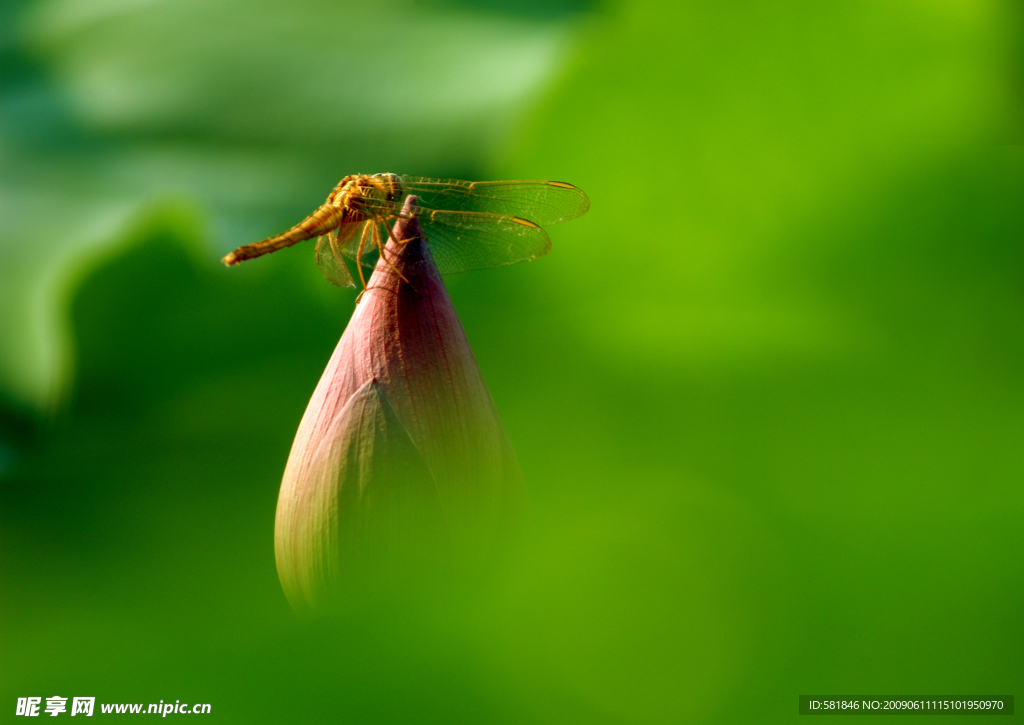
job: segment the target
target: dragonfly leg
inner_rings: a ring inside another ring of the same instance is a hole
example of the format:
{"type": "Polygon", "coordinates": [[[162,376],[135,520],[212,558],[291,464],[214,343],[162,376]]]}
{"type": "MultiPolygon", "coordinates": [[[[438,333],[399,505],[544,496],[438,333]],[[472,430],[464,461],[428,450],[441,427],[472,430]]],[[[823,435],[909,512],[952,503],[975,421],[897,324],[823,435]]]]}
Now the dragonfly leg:
{"type": "Polygon", "coordinates": [[[391,228],[387,224],[386,222],[383,222],[384,227],[387,232],[389,238],[397,244],[402,245],[412,241],[416,238],[415,236],[400,240],[395,237],[391,228]]]}
{"type": "Polygon", "coordinates": [[[356,257],[356,262],[361,281],[363,285],[363,289],[359,294],[356,299],[357,304],[367,289],[367,285],[361,261],[362,255],[370,225],[368,224],[364,226],[361,236],[356,257]]]}
{"type": "MultiPolygon", "coordinates": [[[[388,265],[402,280],[411,285],[408,280],[391,262],[386,255],[384,246],[382,243],[382,238],[376,226],[377,222],[373,222],[373,228],[374,242],[376,243],[380,256],[388,265]]],[[[380,222],[386,231],[387,229],[386,222],[380,222]]]]}

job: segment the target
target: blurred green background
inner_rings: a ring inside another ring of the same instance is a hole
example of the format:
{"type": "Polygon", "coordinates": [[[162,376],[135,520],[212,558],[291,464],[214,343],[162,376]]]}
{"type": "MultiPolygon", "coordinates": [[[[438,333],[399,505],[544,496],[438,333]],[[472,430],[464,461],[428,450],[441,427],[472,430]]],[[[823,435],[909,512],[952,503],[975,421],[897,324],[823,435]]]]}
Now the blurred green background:
{"type": "Polygon", "coordinates": [[[267,0],[9,0],[0,7],[0,698],[7,718],[18,696],[96,696],[100,702],[210,702],[216,722],[568,723],[761,722],[795,720],[798,695],[985,696],[1024,694],[1024,11],[1017,1],[728,3],[462,0],[274,3],[267,0]],[[463,178],[555,178],[587,190],[593,210],[552,232],[553,253],[537,262],[449,278],[450,291],[522,464],[533,505],[525,540],[489,571],[385,591],[331,622],[303,620],[288,609],[273,566],[273,518],[281,474],[299,418],[353,307],[354,292],[329,287],[304,246],[226,271],[216,260],[229,249],[276,233],[304,217],[346,173],[383,171],[463,178]]]}

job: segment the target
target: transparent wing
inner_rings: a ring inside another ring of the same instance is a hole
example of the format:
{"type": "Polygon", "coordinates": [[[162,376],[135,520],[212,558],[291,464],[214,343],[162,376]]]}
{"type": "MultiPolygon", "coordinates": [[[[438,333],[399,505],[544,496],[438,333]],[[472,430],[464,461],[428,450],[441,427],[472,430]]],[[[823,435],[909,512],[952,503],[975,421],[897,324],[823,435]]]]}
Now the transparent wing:
{"type": "Polygon", "coordinates": [[[474,182],[459,180],[402,176],[403,191],[418,196],[418,203],[421,209],[478,212],[523,218],[542,226],[572,219],[581,215],[589,209],[589,201],[585,193],[573,185],[561,182],[540,180],[514,181],[486,181],[474,182]]]}
{"type": "Polygon", "coordinates": [[[365,223],[341,224],[337,230],[337,236],[330,234],[318,237],[315,254],[317,264],[325,278],[334,285],[344,287],[354,287],[355,283],[341,256],[342,246],[350,240],[365,223]]]}
{"type": "Polygon", "coordinates": [[[373,219],[353,224],[358,230],[353,232],[342,242],[338,246],[340,253],[351,259],[369,270],[373,269],[376,261],[371,256],[378,251],[374,236],[374,226],[377,222],[373,219]],[[362,255],[359,254],[360,245],[362,245],[362,255]]]}
{"type": "Polygon", "coordinates": [[[430,211],[423,209],[419,216],[433,257],[442,274],[452,274],[471,270],[497,267],[534,259],[550,252],[550,240],[545,231],[531,221],[512,216],[480,212],[430,211]]]}

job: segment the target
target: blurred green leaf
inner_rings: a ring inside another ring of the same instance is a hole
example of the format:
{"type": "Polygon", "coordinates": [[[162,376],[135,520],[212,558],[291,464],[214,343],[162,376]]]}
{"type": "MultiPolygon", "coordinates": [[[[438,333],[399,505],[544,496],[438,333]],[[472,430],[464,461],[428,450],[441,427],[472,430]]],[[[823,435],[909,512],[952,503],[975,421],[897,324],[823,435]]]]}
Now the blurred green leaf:
{"type": "Polygon", "coordinates": [[[280,231],[315,207],[343,174],[356,172],[451,173],[478,171],[492,146],[563,54],[568,39],[565,19],[497,17],[463,10],[425,11],[413,3],[336,3],[166,2],[55,0],[28,6],[19,25],[19,45],[7,56],[38,70],[10,82],[2,95],[0,205],[6,223],[0,242],[0,389],[20,403],[51,411],[66,391],[71,362],[62,303],[83,263],[127,233],[134,220],[168,201],[190,203],[205,216],[216,254],[280,231]]]}

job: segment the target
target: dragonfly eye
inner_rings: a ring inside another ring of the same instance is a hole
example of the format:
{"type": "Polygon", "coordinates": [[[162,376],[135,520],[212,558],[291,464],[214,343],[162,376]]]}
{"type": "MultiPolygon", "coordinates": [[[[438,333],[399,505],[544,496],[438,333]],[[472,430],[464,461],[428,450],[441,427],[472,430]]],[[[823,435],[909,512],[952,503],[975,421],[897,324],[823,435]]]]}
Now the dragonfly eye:
{"type": "Polygon", "coordinates": [[[392,201],[400,197],[402,192],[402,180],[400,176],[392,173],[380,173],[374,175],[374,178],[382,179],[385,183],[387,188],[386,195],[388,201],[392,201]]]}

